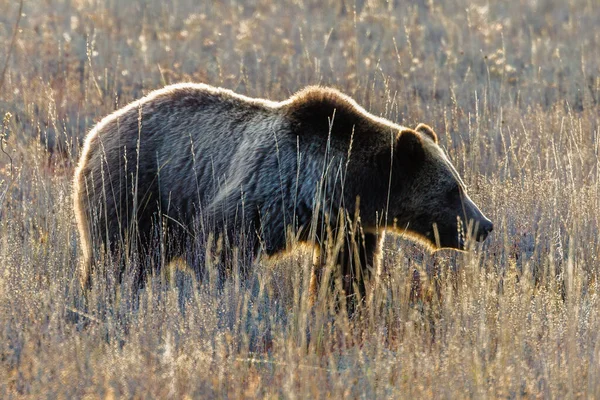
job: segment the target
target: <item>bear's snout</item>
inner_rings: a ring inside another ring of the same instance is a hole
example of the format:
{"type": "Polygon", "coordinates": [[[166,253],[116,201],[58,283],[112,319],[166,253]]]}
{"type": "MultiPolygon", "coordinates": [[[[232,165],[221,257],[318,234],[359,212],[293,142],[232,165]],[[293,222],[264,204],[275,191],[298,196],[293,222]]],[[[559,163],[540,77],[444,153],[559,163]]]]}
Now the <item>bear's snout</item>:
{"type": "Polygon", "coordinates": [[[489,233],[493,231],[493,225],[492,221],[484,217],[484,219],[478,224],[480,224],[479,228],[479,232],[476,239],[480,242],[484,241],[487,237],[489,233]]]}

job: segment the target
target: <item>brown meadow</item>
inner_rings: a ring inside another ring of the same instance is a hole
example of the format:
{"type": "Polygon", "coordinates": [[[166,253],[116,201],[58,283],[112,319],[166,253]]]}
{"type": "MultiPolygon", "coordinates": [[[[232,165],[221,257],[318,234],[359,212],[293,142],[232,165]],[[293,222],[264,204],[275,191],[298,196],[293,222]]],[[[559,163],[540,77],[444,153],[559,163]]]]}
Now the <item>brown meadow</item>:
{"type": "Polygon", "coordinates": [[[8,63],[0,91],[2,150],[0,154],[0,398],[63,398],[268,397],[461,398],[600,397],[600,301],[598,297],[600,189],[600,8],[593,0],[443,1],[281,1],[258,0],[241,2],[66,0],[25,1],[11,57],[7,58],[19,7],[14,1],[0,0],[0,68],[8,63]],[[99,118],[162,85],[184,81],[205,82],[251,96],[281,100],[310,83],[337,87],[373,113],[408,126],[430,123],[467,185],[472,198],[495,223],[494,233],[469,253],[438,252],[430,255],[409,240],[389,235],[384,252],[384,275],[370,286],[368,306],[355,320],[336,310],[336,303],[324,292],[312,313],[307,307],[310,252],[296,251],[275,260],[257,262],[245,282],[234,276],[218,289],[211,279],[199,283],[183,264],[173,263],[151,279],[135,303],[126,284],[116,289],[111,279],[95,280],[88,310],[83,309],[76,271],[80,252],[71,199],[73,169],[79,155],[81,139],[99,118]]]}

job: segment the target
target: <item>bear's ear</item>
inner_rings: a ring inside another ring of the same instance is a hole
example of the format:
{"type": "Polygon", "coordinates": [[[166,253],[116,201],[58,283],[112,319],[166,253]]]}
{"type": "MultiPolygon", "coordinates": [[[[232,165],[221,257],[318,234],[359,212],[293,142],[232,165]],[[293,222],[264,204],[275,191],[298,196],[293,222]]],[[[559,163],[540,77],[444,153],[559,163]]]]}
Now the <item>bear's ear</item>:
{"type": "Polygon", "coordinates": [[[400,132],[397,138],[394,151],[395,153],[395,158],[404,163],[416,164],[422,161],[425,157],[425,151],[422,139],[418,133],[412,129],[404,128],[400,132]]]}
{"type": "Polygon", "coordinates": [[[426,135],[432,139],[436,144],[438,143],[438,139],[436,134],[431,127],[425,124],[421,123],[416,127],[415,131],[422,133],[426,135]]]}

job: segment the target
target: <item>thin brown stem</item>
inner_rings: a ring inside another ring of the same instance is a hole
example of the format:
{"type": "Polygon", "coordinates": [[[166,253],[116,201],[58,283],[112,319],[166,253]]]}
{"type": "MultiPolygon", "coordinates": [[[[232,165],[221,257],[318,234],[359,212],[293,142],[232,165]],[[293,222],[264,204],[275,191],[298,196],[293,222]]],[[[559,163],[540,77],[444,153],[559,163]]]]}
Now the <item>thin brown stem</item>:
{"type": "Polygon", "coordinates": [[[18,13],[14,28],[13,33],[9,47],[4,65],[1,73],[0,74],[0,93],[2,89],[5,79],[6,73],[10,59],[16,40],[17,35],[19,30],[19,26],[22,15],[22,12],[24,0],[20,0],[19,5],[18,13]]]}

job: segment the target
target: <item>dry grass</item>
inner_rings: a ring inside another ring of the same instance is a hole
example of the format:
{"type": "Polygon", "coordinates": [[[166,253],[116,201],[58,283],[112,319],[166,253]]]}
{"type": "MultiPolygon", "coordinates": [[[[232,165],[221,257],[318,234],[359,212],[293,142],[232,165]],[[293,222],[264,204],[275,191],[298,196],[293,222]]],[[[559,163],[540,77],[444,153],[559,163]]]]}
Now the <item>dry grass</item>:
{"type": "MultiPolygon", "coordinates": [[[[0,397],[57,398],[106,397],[348,397],[441,398],[600,397],[600,302],[599,295],[600,137],[600,8],[594,0],[518,0],[513,2],[472,0],[418,1],[409,6],[400,1],[296,1],[201,2],[189,1],[46,0],[26,1],[21,25],[0,98],[6,154],[0,152],[0,397]],[[154,88],[188,79],[230,88],[248,95],[282,99],[307,84],[320,83],[339,87],[373,112],[412,127],[421,121],[433,125],[480,206],[497,225],[492,237],[473,253],[424,255],[420,249],[400,239],[388,239],[385,257],[386,278],[371,289],[371,305],[356,322],[322,305],[315,314],[307,313],[305,304],[308,257],[302,253],[259,266],[245,284],[230,280],[219,293],[209,282],[198,286],[184,271],[155,277],[140,298],[139,307],[107,294],[108,282],[97,282],[92,304],[107,315],[73,322],[69,310],[81,304],[75,274],[79,246],[70,199],[72,170],[79,153],[78,141],[97,119],[154,88]],[[421,294],[410,297],[415,270],[421,281],[421,294]]],[[[9,47],[18,6],[14,1],[0,0],[0,50],[9,47]]],[[[0,51],[0,66],[8,55],[0,51]]]]}

